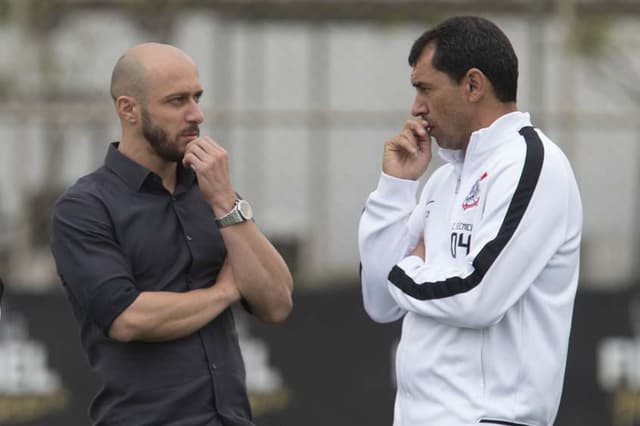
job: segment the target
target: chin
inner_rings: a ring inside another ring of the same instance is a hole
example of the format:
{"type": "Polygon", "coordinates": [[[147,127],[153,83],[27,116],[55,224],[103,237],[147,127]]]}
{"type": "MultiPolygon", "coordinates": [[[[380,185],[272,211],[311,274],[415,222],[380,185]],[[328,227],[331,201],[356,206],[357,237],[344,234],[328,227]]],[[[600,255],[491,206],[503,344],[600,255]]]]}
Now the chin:
{"type": "Polygon", "coordinates": [[[433,137],[433,138],[438,146],[443,149],[452,149],[450,145],[450,144],[445,141],[443,141],[440,139],[436,137],[433,137]]]}
{"type": "Polygon", "coordinates": [[[458,150],[460,149],[459,145],[453,142],[445,140],[441,140],[437,138],[435,138],[437,145],[441,148],[451,150],[458,150]]]}

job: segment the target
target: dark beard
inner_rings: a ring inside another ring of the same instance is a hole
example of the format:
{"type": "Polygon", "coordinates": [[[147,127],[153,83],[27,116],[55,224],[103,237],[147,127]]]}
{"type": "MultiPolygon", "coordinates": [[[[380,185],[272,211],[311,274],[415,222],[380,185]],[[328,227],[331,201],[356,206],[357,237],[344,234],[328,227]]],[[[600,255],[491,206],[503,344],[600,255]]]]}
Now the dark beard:
{"type": "Polygon", "coordinates": [[[147,110],[143,108],[141,113],[142,123],[142,133],[144,137],[149,143],[158,156],[167,161],[174,162],[178,162],[182,161],[184,154],[178,151],[175,144],[169,138],[167,132],[153,123],[150,115],[147,110]]]}

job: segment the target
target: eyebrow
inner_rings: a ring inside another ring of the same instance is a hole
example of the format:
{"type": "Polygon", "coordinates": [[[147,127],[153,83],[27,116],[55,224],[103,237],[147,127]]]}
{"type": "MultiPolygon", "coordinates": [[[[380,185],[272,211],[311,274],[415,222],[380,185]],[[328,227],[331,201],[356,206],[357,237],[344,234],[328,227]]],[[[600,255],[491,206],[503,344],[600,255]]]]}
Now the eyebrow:
{"type": "Polygon", "coordinates": [[[411,81],[411,85],[416,88],[419,89],[426,89],[431,87],[431,85],[427,83],[423,82],[415,81],[411,81]]]}
{"type": "Polygon", "coordinates": [[[172,93],[163,97],[162,99],[166,101],[177,98],[190,97],[192,96],[201,97],[204,91],[203,90],[199,90],[195,93],[186,91],[184,92],[178,92],[172,93]]]}

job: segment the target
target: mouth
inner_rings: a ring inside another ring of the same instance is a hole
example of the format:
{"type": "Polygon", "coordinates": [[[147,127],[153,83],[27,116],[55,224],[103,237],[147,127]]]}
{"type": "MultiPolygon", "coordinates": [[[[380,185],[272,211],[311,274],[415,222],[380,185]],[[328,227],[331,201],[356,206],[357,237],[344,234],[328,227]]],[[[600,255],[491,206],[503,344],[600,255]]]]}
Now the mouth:
{"type": "Polygon", "coordinates": [[[429,125],[425,127],[425,129],[429,135],[430,136],[431,136],[434,126],[432,125],[430,120],[429,119],[426,115],[420,115],[419,118],[426,122],[429,125]]]}
{"type": "Polygon", "coordinates": [[[198,138],[200,134],[199,129],[191,130],[191,129],[181,133],[181,137],[182,137],[190,141],[194,140],[198,138]]]}

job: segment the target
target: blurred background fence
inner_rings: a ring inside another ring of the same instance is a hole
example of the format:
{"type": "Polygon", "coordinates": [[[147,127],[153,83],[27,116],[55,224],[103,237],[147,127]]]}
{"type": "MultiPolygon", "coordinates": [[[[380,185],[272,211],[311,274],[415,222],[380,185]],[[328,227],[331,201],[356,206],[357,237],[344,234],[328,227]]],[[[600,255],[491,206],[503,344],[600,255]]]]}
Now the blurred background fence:
{"type": "Polygon", "coordinates": [[[639,210],[640,72],[640,2],[633,0],[356,0],[0,0],[0,275],[8,285],[0,329],[0,424],[87,425],[86,404],[98,385],[87,369],[75,326],[62,295],[49,250],[49,216],[52,203],[67,185],[102,164],[108,142],[119,139],[119,125],[107,89],[113,64],[128,47],[143,41],[167,41],[187,51],[198,62],[205,93],[202,102],[206,118],[203,128],[230,151],[234,187],[253,204],[258,224],[283,252],[296,277],[296,310],[283,327],[267,327],[246,318],[242,321],[243,350],[249,369],[249,383],[260,425],[390,425],[392,394],[391,350],[398,335],[397,325],[375,326],[363,315],[358,286],[357,224],[362,207],[379,174],[382,142],[397,132],[409,114],[414,89],[409,84],[408,51],[414,39],[433,24],[453,14],[478,14],[494,20],[512,40],[520,61],[519,107],[567,152],[580,183],[585,211],[582,269],[565,393],[557,425],[640,425],[640,347],[636,339],[635,295],[639,270],[640,226],[634,215],[639,210]]]}

